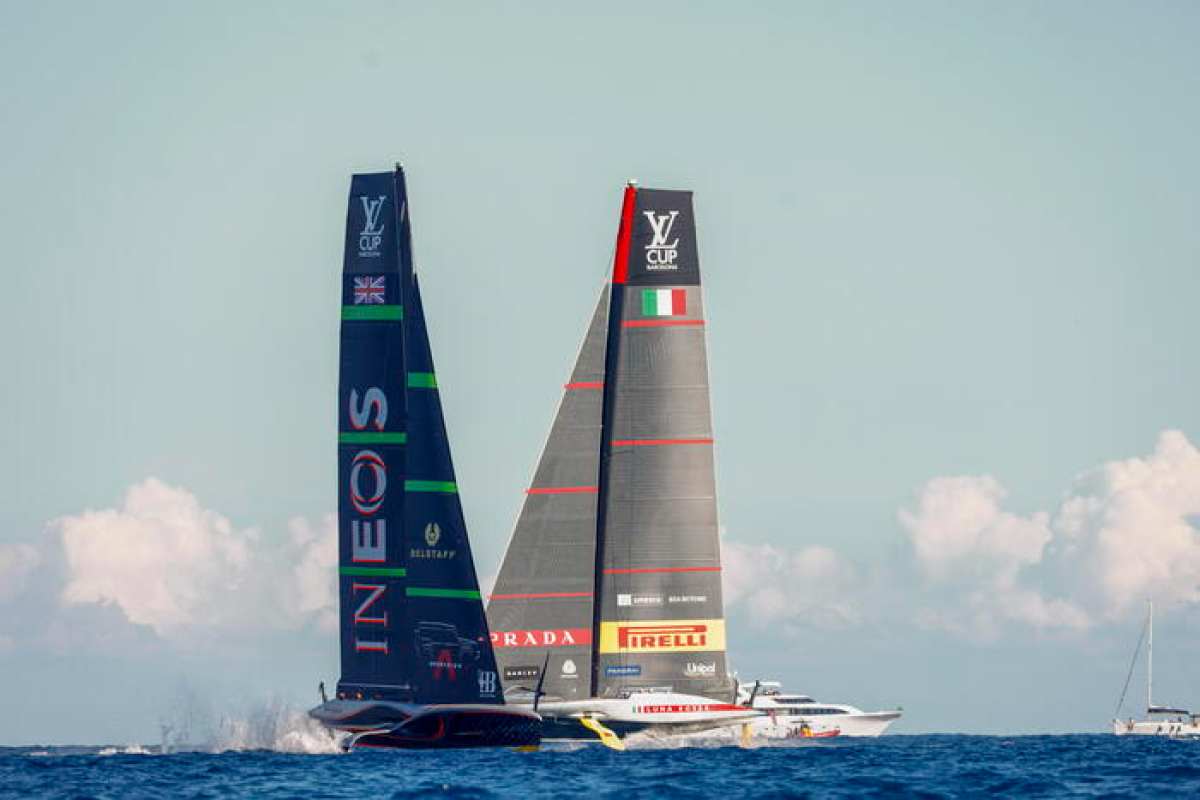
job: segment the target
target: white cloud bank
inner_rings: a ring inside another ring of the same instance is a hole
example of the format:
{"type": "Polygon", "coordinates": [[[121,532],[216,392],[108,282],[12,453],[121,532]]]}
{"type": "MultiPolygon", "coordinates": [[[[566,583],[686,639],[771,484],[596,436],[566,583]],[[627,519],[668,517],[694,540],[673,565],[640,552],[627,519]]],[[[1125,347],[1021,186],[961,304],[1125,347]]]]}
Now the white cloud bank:
{"type": "Polygon", "coordinates": [[[1008,491],[992,476],[952,476],[931,478],[917,493],[913,506],[897,512],[910,556],[872,571],[856,566],[826,547],[811,546],[796,550],[724,541],[726,603],[746,609],[751,619],[766,624],[842,627],[873,619],[914,621],[924,627],[944,629],[972,639],[993,639],[1012,627],[1045,631],[1081,631],[1140,612],[1142,602],[1152,596],[1164,609],[1200,602],[1200,451],[1179,430],[1161,432],[1152,453],[1143,457],[1107,462],[1079,477],[1056,509],[1022,515],[1004,508],[1008,491]]]}
{"type": "Polygon", "coordinates": [[[927,586],[941,601],[936,609],[923,608],[919,613],[923,623],[981,637],[993,637],[1004,622],[1017,622],[1040,629],[1081,629],[1123,617],[1150,596],[1167,607],[1200,602],[1200,536],[1193,523],[1200,512],[1200,452],[1180,431],[1168,430],[1160,434],[1154,452],[1145,457],[1108,462],[1081,477],[1053,515],[1041,511],[1025,517],[1001,510],[1005,489],[991,477],[947,477],[931,479],[919,493],[916,509],[898,513],[927,586]]]}
{"type": "Polygon", "coordinates": [[[269,542],[254,528],[236,529],[227,518],[203,507],[192,493],[150,478],[130,488],[119,508],[85,512],[53,521],[50,529],[60,536],[68,573],[60,601],[65,605],[110,604],[118,607],[131,622],[149,627],[165,638],[180,638],[205,629],[218,632],[249,631],[265,628],[295,629],[311,623],[326,629],[336,628],[336,528],[332,514],[315,526],[301,519],[292,520],[284,542],[269,542]]]}

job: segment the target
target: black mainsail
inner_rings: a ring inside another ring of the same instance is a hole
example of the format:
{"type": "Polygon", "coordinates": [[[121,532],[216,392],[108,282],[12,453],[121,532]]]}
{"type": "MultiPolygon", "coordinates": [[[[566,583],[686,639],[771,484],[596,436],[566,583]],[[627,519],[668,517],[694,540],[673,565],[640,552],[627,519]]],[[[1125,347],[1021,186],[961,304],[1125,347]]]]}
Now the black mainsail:
{"type": "Polygon", "coordinates": [[[733,694],[726,666],[712,431],[702,297],[691,192],[635,188],[626,188],[612,277],[601,296],[509,546],[488,609],[505,687],[528,686],[547,655],[546,699],[611,698],[651,689],[726,700],[733,694]],[[591,656],[586,675],[576,658],[591,656]]]}
{"type": "Polygon", "coordinates": [[[338,422],[339,504],[339,583],[342,672],[335,697],[309,712],[327,725],[353,734],[349,744],[427,748],[537,744],[541,720],[529,711],[505,707],[458,493],[420,291],[414,274],[404,172],[398,167],[394,173],[354,175],[351,186],[343,277],[338,422]]]}

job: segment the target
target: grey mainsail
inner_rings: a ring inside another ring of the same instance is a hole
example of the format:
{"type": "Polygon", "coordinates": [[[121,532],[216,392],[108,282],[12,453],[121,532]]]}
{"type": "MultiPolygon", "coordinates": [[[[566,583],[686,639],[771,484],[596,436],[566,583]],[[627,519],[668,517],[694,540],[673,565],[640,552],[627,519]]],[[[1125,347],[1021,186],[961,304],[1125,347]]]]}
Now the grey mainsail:
{"type": "Polygon", "coordinates": [[[523,505],[488,607],[493,641],[507,692],[536,685],[544,664],[546,669],[543,690],[550,699],[573,700],[591,696],[594,574],[603,386],[609,291],[607,284],[603,289],[581,347],[523,505]]]}

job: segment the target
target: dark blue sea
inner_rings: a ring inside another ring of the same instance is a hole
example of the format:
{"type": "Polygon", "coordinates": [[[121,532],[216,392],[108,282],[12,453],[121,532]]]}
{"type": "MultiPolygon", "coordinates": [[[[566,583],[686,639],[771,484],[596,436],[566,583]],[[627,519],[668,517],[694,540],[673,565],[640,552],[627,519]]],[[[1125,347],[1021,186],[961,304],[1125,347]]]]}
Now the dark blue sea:
{"type": "Polygon", "coordinates": [[[0,748],[0,796],[71,798],[290,798],[294,797],[363,798],[386,797],[507,798],[707,798],[906,797],[939,798],[1008,797],[1200,797],[1200,742],[1094,735],[1001,737],[895,735],[873,740],[846,740],[744,749],[735,746],[632,750],[621,753],[590,745],[571,750],[549,748],[533,753],[488,750],[447,752],[361,751],[346,755],[311,755],[261,751],[155,754],[125,753],[122,748],[0,748]]]}

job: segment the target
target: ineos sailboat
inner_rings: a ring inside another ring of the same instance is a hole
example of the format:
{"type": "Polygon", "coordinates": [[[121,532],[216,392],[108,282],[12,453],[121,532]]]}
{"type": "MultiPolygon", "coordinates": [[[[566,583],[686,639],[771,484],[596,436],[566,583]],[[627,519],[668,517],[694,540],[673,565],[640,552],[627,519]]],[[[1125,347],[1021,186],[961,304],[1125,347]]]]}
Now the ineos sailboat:
{"type": "Polygon", "coordinates": [[[404,171],[398,166],[394,173],[354,175],[351,184],[341,296],[341,348],[338,399],[338,508],[341,675],[334,699],[326,699],[309,714],[331,728],[350,734],[343,746],[422,748],[537,745],[542,723],[536,712],[504,704],[451,460],[418,282],[414,274],[404,171]]]}
{"type": "Polygon", "coordinates": [[[633,182],[625,189],[611,279],[603,287],[503,561],[487,610],[503,682],[510,701],[537,702],[548,738],[579,738],[591,730],[610,746],[620,746],[619,734],[635,731],[686,732],[739,723],[765,713],[736,704],[734,684],[727,674],[704,310],[691,192],[638,188],[633,182]]]}
{"type": "Polygon", "coordinates": [[[1153,702],[1153,602],[1149,601],[1146,620],[1139,639],[1125,684],[1114,715],[1113,732],[1118,736],[1132,735],[1165,736],[1179,738],[1200,738],[1200,713],[1190,712],[1186,709],[1171,706],[1157,705],[1153,702]],[[1120,720],[1120,715],[1124,700],[1143,639],[1147,644],[1147,719],[1137,721],[1131,717],[1127,720],[1120,720]]]}

